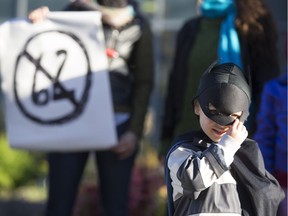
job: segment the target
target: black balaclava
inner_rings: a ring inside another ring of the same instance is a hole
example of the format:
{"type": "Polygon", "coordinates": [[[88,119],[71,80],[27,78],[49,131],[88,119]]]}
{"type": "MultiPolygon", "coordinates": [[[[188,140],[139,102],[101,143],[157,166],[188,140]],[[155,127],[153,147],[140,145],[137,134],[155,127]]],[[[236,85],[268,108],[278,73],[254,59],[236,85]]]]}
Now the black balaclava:
{"type": "Polygon", "coordinates": [[[229,125],[234,122],[235,118],[229,115],[238,112],[242,112],[240,119],[241,122],[245,122],[249,114],[249,108],[251,100],[251,90],[249,85],[245,77],[239,67],[232,63],[217,64],[213,63],[204,73],[201,78],[196,95],[193,100],[197,99],[202,109],[206,116],[217,123],[221,125],[229,125]],[[209,108],[209,104],[213,105],[216,109],[216,111],[211,111],[209,108]]]}

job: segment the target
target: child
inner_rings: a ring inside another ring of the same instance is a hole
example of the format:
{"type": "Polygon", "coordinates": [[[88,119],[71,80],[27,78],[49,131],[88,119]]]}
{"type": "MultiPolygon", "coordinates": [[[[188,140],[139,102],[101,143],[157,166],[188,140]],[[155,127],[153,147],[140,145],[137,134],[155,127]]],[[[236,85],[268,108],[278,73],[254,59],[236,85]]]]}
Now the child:
{"type": "Polygon", "coordinates": [[[166,180],[168,191],[168,199],[169,215],[175,215],[179,216],[186,215],[203,215],[207,216],[214,215],[239,216],[243,215],[256,216],[275,216],[279,203],[283,199],[284,195],[276,179],[265,170],[262,156],[256,142],[247,138],[248,132],[243,124],[249,115],[249,107],[251,100],[251,94],[250,87],[239,67],[231,63],[217,64],[213,63],[206,71],[201,78],[196,95],[193,100],[194,112],[199,118],[200,125],[202,130],[190,132],[179,136],[167,155],[166,167],[166,180]]]}

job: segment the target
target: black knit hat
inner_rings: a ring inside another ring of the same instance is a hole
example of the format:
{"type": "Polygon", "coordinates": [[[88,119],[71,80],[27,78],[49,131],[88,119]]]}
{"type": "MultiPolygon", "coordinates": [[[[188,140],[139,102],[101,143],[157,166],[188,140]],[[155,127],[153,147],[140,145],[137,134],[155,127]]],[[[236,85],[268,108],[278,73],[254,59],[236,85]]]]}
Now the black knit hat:
{"type": "Polygon", "coordinates": [[[126,0],[97,0],[97,3],[100,5],[108,7],[121,8],[126,7],[128,3],[128,1],[126,0]]]}
{"type": "Polygon", "coordinates": [[[249,108],[251,100],[251,90],[249,85],[243,73],[238,66],[232,63],[227,63],[221,64],[213,63],[204,73],[201,78],[196,95],[194,99],[198,100],[201,107],[206,116],[217,123],[221,125],[228,125],[234,122],[235,118],[229,115],[238,112],[243,112],[239,120],[243,122],[246,121],[249,114],[249,108]],[[209,104],[213,105],[217,110],[213,110],[209,109],[209,104]]]}

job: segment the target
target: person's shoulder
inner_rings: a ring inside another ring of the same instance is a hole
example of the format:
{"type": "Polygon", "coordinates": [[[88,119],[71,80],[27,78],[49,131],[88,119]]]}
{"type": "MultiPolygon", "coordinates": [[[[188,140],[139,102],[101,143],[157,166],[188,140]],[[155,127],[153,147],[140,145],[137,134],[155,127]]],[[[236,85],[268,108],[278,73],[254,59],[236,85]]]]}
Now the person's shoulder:
{"type": "Polygon", "coordinates": [[[143,15],[136,15],[134,19],[136,22],[137,23],[143,28],[150,28],[150,23],[149,19],[145,16],[143,15]]]}
{"type": "Polygon", "coordinates": [[[273,95],[277,95],[278,93],[277,89],[287,88],[287,73],[283,74],[281,74],[281,75],[266,82],[263,89],[263,94],[267,93],[273,95]]]}
{"type": "Polygon", "coordinates": [[[137,11],[135,8],[134,14],[135,12],[134,17],[131,23],[129,24],[134,25],[139,25],[142,31],[151,31],[151,27],[149,18],[144,14],[137,9],[137,11]]]}
{"type": "Polygon", "coordinates": [[[205,133],[201,130],[197,131],[191,131],[181,134],[176,137],[172,143],[172,145],[168,153],[168,155],[172,152],[176,150],[177,148],[182,147],[193,150],[197,151],[201,151],[205,150],[208,146],[207,143],[209,143],[209,139],[205,133]],[[201,142],[203,141],[208,141],[206,142],[201,142]]]}
{"type": "Polygon", "coordinates": [[[184,133],[177,136],[172,142],[172,144],[167,154],[168,155],[169,155],[174,151],[181,146],[187,147],[187,145],[191,145],[192,144],[195,137],[195,132],[193,131],[185,133],[184,133]]]}
{"type": "Polygon", "coordinates": [[[63,11],[97,11],[98,9],[94,4],[82,1],[71,1],[73,2],[69,2],[63,9],[63,11]]]}
{"type": "Polygon", "coordinates": [[[287,73],[284,73],[275,78],[267,82],[267,85],[271,85],[275,84],[283,86],[287,86],[287,73]]]}
{"type": "Polygon", "coordinates": [[[200,16],[196,16],[198,17],[194,17],[189,19],[185,21],[184,22],[181,28],[182,29],[192,28],[198,26],[198,25],[202,19],[202,17],[200,16]]]}
{"type": "Polygon", "coordinates": [[[251,144],[254,145],[258,143],[252,138],[246,138],[243,143],[247,144],[251,144]]]}
{"type": "Polygon", "coordinates": [[[180,28],[177,34],[178,36],[178,38],[181,42],[182,44],[183,40],[189,40],[190,42],[192,35],[193,35],[197,32],[198,28],[199,25],[202,19],[202,17],[194,17],[184,21],[184,22],[180,28]]]}
{"type": "Polygon", "coordinates": [[[251,138],[246,138],[242,144],[240,149],[256,149],[254,148],[258,149],[259,147],[257,141],[251,138]]]}

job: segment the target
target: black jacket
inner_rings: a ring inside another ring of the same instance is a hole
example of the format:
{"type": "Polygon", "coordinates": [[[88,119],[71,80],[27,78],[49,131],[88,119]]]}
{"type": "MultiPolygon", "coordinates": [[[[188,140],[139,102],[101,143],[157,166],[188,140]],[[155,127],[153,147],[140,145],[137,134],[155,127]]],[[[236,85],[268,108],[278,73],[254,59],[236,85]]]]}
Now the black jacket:
{"type": "MultiPolygon", "coordinates": [[[[246,139],[234,156],[234,160],[230,167],[231,173],[237,183],[237,190],[239,195],[243,216],[276,216],[279,204],[284,198],[284,193],[278,182],[265,168],[263,158],[257,143],[254,140],[246,139]]],[[[208,143],[212,141],[205,135],[203,131],[190,132],[180,136],[175,140],[174,144],[167,155],[167,161],[171,152],[180,146],[186,147],[193,146],[193,142],[200,139],[208,143]]],[[[173,215],[174,210],[172,198],[172,194],[173,190],[170,183],[169,171],[166,162],[165,167],[165,176],[168,192],[168,200],[169,216],[173,215]]]]}

